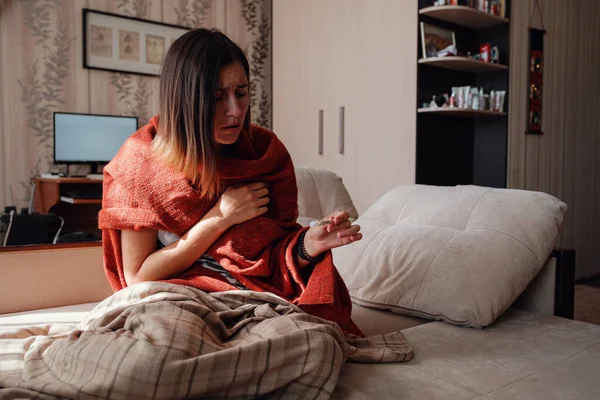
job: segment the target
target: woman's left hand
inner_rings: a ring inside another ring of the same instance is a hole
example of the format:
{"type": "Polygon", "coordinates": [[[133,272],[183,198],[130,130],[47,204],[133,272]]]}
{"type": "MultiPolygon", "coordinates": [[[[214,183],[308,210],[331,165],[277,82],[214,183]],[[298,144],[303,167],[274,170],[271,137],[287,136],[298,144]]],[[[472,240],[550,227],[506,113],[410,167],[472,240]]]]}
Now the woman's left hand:
{"type": "Polygon", "coordinates": [[[341,211],[331,214],[328,219],[333,222],[326,225],[309,227],[304,239],[304,245],[308,254],[313,257],[315,257],[328,250],[346,245],[362,239],[359,225],[353,225],[349,219],[349,214],[345,211],[341,211]]]}

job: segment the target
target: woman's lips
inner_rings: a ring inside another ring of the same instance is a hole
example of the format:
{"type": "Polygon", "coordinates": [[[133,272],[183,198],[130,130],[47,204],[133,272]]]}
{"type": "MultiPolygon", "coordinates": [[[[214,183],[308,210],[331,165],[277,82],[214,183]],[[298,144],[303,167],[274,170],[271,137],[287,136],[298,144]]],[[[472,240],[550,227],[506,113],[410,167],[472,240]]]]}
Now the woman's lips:
{"type": "Polygon", "coordinates": [[[233,125],[229,125],[222,128],[224,130],[230,133],[238,133],[240,129],[241,125],[242,124],[235,124],[233,125]]]}

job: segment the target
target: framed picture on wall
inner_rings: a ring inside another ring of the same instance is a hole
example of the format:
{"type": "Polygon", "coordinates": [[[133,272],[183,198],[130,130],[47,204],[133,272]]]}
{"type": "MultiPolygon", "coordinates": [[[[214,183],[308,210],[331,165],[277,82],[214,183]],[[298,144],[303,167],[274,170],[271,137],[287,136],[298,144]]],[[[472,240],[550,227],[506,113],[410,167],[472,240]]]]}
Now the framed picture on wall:
{"type": "Polygon", "coordinates": [[[179,37],[192,28],[168,24],[84,8],[83,13],[83,66],[86,68],[154,76],[158,75],[163,58],[171,44],[179,37]]]}

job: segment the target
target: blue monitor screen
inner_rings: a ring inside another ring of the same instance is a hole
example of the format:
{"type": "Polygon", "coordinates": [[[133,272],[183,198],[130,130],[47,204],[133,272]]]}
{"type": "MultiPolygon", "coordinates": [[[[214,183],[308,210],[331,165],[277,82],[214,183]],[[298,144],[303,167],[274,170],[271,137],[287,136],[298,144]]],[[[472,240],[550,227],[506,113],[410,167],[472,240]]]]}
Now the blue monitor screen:
{"type": "Polygon", "coordinates": [[[108,163],[116,154],[127,138],[137,130],[137,117],[109,116],[55,112],[54,117],[54,163],[108,163]]]}

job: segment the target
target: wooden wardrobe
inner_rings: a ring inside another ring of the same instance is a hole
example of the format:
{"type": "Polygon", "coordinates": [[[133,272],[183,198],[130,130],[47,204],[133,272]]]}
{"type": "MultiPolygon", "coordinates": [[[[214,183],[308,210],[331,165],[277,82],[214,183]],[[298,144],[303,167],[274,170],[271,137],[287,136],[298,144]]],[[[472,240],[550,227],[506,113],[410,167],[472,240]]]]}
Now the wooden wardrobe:
{"type": "Polygon", "coordinates": [[[399,185],[415,183],[416,154],[417,46],[417,1],[411,0],[273,0],[273,130],[287,147],[296,165],[329,170],[341,176],[361,214],[386,192],[399,185]]]}

